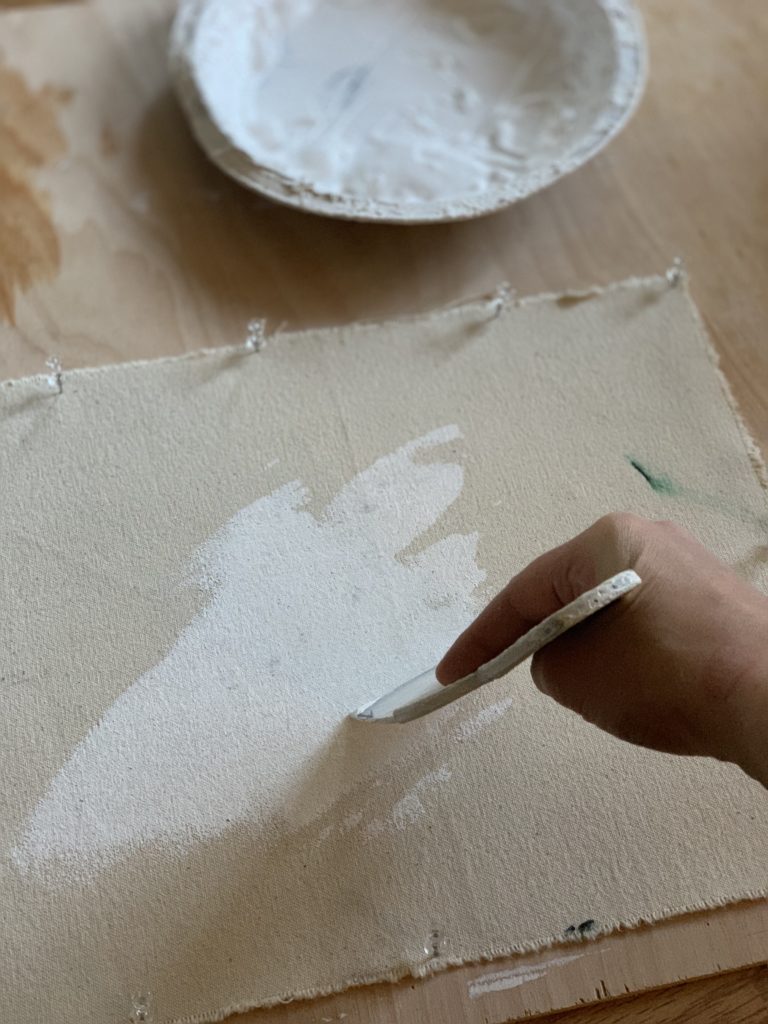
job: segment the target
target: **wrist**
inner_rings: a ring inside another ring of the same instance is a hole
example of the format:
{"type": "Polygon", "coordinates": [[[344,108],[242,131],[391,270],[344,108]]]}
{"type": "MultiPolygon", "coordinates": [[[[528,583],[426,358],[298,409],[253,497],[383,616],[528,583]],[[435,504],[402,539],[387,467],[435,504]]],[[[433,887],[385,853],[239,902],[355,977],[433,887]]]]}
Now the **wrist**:
{"type": "Polygon", "coordinates": [[[746,660],[738,685],[737,706],[734,710],[731,733],[732,755],[729,759],[768,788],[768,642],[761,637],[746,660]]]}
{"type": "Polygon", "coordinates": [[[740,733],[737,744],[735,760],[744,771],[768,788],[768,646],[765,656],[755,660],[748,670],[744,680],[743,709],[739,717],[740,733]]]}
{"type": "Polygon", "coordinates": [[[747,773],[768,788],[768,598],[750,590],[747,600],[730,599],[733,615],[722,622],[723,628],[713,637],[712,654],[709,659],[702,692],[707,696],[700,735],[703,752],[718,759],[735,763],[747,773]]]}

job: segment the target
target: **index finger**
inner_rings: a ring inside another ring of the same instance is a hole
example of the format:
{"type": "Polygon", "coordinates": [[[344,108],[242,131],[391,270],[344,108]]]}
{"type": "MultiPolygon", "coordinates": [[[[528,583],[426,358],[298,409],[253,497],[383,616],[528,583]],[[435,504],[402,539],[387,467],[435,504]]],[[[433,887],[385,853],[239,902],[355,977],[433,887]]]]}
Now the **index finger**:
{"type": "Polygon", "coordinates": [[[596,585],[595,570],[588,559],[578,558],[578,543],[581,538],[577,537],[535,559],[508,583],[454,643],[437,666],[436,677],[444,686],[465,677],[499,654],[535,625],[567,604],[577,596],[596,585]]]}

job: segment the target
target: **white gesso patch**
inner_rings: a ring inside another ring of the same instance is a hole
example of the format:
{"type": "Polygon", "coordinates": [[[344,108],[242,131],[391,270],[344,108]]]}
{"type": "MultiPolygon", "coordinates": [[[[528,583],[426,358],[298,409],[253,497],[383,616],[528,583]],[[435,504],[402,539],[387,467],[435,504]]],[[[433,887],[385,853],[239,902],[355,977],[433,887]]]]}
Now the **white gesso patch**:
{"type": "Polygon", "coordinates": [[[448,781],[452,774],[446,764],[438,769],[425,775],[402,797],[394,804],[388,817],[384,820],[375,818],[368,823],[365,829],[366,838],[373,838],[388,832],[404,831],[409,825],[414,823],[426,813],[421,797],[428,790],[448,781]]]}
{"type": "Polygon", "coordinates": [[[519,987],[542,978],[554,969],[583,958],[587,954],[579,952],[558,957],[554,957],[537,964],[529,965],[523,965],[519,967],[501,971],[491,972],[469,982],[467,987],[470,999],[476,999],[492,993],[519,987]]]}
{"type": "MultiPolygon", "coordinates": [[[[210,600],[181,633],[168,655],[120,696],[70,756],[30,818],[13,857],[22,870],[66,860],[73,871],[88,871],[151,842],[181,850],[243,822],[262,823],[277,818],[296,828],[309,823],[368,772],[384,765],[414,737],[398,740],[399,729],[345,721],[349,712],[432,664],[478,610],[474,592],[485,577],[475,561],[477,534],[451,534],[416,554],[403,553],[454,503],[463,486],[463,469],[455,463],[414,461],[414,455],[460,437],[458,427],[446,426],[407,444],[355,476],[317,517],[307,509],[308,494],[299,482],[289,483],[240,511],[198,551],[193,575],[210,600]],[[343,755],[351,732],[358,737],[363,754],[351,770],[343,755]]],[[[419,810],[406,796],[391,824],[402,828],[419,810]]]]}
{"type": "Polygon", "coordinates": [[[480,710],[474,717],[465,719],[459,723],[454,732],[453,737],[454,742],[462,742],[472,738],[501,718],[515,706],[516,696],[511,696],[493,704],[488,705],[480,710]]]}

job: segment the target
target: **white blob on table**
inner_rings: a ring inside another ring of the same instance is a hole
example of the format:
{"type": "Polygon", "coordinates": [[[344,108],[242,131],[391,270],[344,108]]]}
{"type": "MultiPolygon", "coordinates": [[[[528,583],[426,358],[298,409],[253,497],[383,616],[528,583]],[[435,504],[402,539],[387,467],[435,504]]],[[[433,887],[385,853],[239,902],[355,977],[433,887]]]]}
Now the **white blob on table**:
{"type": "MultiPolygon", "coordinates": [[[[433,663],[478,610],[473,591],[485,576],[475,563],[476,535],[452,534],[413,555],[402,553],[441,517],[462,491],[463,471],[455,462],[423,461],[423,452],[458,438],[457,427],[444,427],[408,444],[361,472],[317,516],[307,510],[308,494],[299,482],[289,483],[240,511],[199,550],[194,577],[208,593],[208,603],[181,633],[168,655],[120,696],[61,768],[29,821],[14,855],[22,869],[61,859],[86,870],[147,844],[159,841],[176,849],[218,835],[237,822],[265,823],[276,816],[295,828],[308,823],[359,780],[324,756],[350,711],[433,663]]],[[[450,776],[444,772],[425,778],[394,813],[397,828],[419,813],[414,797],[450,776]]],[[[370,768],[393,754],[389,745],[378,756],[371,732],[365,732],[370,768]]]]}
{"type": "Polygon", "coordinates": [[[645,59],[642,33],[630,0],[328,0],[184,0],[174,29],[171,62],[177,89],[193,127],[210,156],[236,178],[280,199],[317,211],[368,219],[425,220],[470,216],[529,194],[592,156],[625,124],[643,90],[645,59]]]}

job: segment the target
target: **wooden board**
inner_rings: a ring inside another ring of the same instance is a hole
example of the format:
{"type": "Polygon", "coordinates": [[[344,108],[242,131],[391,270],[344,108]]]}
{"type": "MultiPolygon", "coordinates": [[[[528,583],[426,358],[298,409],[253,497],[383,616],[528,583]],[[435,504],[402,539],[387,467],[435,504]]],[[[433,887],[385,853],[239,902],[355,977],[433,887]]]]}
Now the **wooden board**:
{"type": "Polygon", "coordinates": [[[467,1024],[497,1024],[584,1003],[611,999],[688,978],[729,970],[751,963],[765,961],[768,950],[768,909],[763,901],[726,908],[715,913],[685,916],[656,926],[613,935],[597,940],[571,943],[543,953],[508,958],[448,971],[424,980],[374,986],[303,1004],[292,1004],[240,1016],[231,1024],[309,1024],[364,1021],[374,1024],[409,1024],[416,1021],[463,1022],[467,1024]]]}
{"type": "MultiPolygon", "coordinates": [[[[694,291],[753,433],[768,448],[768,272],[766,268],[768,119],[763,115],[768,86],[768,7],[763,0],[643,0],[653,55],[649,92],[632,126],[599,159],[544,193],[494,217],[457,225],[402,228],[335,222],[303,215],[247,193],[209,166],[190,138],[167,86],[164,52],[171,0],[93,0],[0,13],[0,378],[42,371],[46,356],[58,354],[65,368],[168,354],[245,339],[247,321],[257,316],[296,327],[410,313],[488,291],[505,279],[521,293],[582,287],[637,273],[658,272],[680,252],[691,270],[694,291]]],[[[755,902],[530,956],[448,971],[425,981],[355,990],[329,1000],[287,1006],[242,1017],[257,1024],[314,1022],[504,1021],[768,961],[768,905],[755,902]]],[[[768,1019],[768,981],[754,970],[659,996],[572,1019],[658,1023],[694,1019],[750,1023],[768,1019]]]]}

